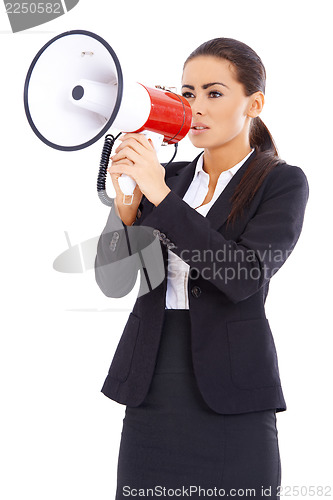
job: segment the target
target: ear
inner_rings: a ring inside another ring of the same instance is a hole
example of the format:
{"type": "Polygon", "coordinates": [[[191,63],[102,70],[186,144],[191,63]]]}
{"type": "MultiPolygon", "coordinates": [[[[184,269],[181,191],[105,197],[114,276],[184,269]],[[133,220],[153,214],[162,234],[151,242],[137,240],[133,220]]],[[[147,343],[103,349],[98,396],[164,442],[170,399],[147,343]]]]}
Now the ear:
{"type": "Polygon", "coordinates": [[[253,118],[258,117],[261,112],[263,108],[265,100],[264,94],[260,91],[258,91],[250,96],[249,106],[248,107],[247,116],[253,118]]]}

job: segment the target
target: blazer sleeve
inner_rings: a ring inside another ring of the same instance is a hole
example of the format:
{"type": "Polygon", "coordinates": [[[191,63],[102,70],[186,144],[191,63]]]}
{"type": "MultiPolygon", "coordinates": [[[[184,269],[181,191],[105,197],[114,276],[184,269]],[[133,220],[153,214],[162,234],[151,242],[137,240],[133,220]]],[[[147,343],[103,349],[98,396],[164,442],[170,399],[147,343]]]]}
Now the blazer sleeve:
{"type": "Polygon", "coordinates": [[[109,214],[106,225],[98,241],[94,267],[96,282],[103,293],[108,297],[117,298],[123,297],[130,293],[136,283],[139,269],[140,271],[140,286],[138,297],[147,293],[161,283],[165,276],[165,272],[162,252],[159,241],[154,236],[150,227],[126,226],[118,215],[113,204],[109,214]]]}
{"type": "Polygon", "coordinates": [[[101,290],[106,296],[116,298],[122,297],[128,294],[133,288],[136,282],[138,269],[135,255],[131,258],[132,253],[129,244],[127,232],[127,227],[117,214],[113,204],[112,205],[105,227],[98,241],[96,258],[95,259],[95,278],[98,285],[101,290]]]}
{"type": "Polygon", "coordinates": [[[243,233],[235,240],[228,240],[218,231],[211,227],[210,220],[204,217],[172,191],[152,210],[144,220],[144,224],[155,228],[164,233],[176,246],[172,251],[213,284],[234,303],[247,299],[265,285],[283,264],[293,250],[300,235],[309,194],[309,188],[306,176],[300,167],[292,166],[286,164],[275,168],[268,174],[261,201],[255,213],[248,222],[243,233]]]}

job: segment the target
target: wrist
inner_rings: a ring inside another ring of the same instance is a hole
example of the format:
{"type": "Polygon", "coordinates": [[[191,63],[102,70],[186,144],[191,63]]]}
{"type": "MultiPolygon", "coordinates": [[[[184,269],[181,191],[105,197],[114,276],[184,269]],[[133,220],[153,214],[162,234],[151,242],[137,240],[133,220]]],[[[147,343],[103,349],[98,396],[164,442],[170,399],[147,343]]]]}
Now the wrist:
{"type": "Polygon", "coordinates": [[[160,191],[159,192],[157,196],[155,196],[153,200],[150,201],[157,207],[164,199],[169,193],[171,190],[166,184],[165,187],[160,191]]]}
{"type": "Polygon", "coordinates": [[[120,200],[116,198],[115,202],[114,204],[117,216],[121,219],[124,224],[128,226],[134,224],[132,223],[136,220],[137,212],[138,208],[136,206],[132,205],[124,205],[123,203],[123,199],[120,200]]]}

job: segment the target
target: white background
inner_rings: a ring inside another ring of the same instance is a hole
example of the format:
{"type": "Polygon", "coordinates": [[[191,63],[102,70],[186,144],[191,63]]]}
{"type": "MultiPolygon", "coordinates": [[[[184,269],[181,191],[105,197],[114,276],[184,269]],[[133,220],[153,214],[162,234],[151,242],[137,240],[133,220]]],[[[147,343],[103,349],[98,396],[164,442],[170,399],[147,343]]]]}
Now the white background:
{"type": "MultiPolygon", "coordinates": [[[[99,202],[96,192],[96,180],[103,140],[80,152],[65,153],[47,147],[34,135],[26,119],[23,104],[23,87],[26,74],[33,57],[46,42],[58,34],[71,29],[91,30],[105,38],[115,50],[123,67],[142,83],[180,86],[182,64],[191,51],[204,41],[219,36],[236,38],[250,45],[262,57],[268,76],[265,108],[262,117],[276,141],[281,157],[291,164],[300,166],[306,174],[310,185],[310,196],[301,237],[295,250],[278,274],[272,278],[266,309],[277,347],[281,377],[288,410],[277,415],[282,471],[282,487],[303,487],[302,497],[310,498],[309,487],[330,486],[326,496],[333,496],[332,465],[332,369],[331,274],[332,229],[332,50],[330,1],[225,1],[217,0],[180,2],[81,0],[72,11],[56,20],[22,33],[12,34],[3,6],[0,19],[1,61],[1,245],[2,320],[0,357],[1,380],[1,497],[7,500],[114,499],[118,450],[125,407],[107,398],[100,392],[115,349],[138,291],[138,284],[126,298],[110,299],[103,295],[95,282],[93,269],[81,274],[58,273],[52,267],[54,259],[67,248],[66,230],[73,245],[99,235],[104,228],[109,209],[99,202]]],[[[178,160],[192,160],[199,152],[185,139],[179,146],[178,160]]],[[[172,147],[161,152],[161,162],[172,156],[172,147]]],[[[292,491],[286,491],[285,497],[293,496],[292,491]]],[[[108,191],[112,194],[109,178],[108,191]]]]}

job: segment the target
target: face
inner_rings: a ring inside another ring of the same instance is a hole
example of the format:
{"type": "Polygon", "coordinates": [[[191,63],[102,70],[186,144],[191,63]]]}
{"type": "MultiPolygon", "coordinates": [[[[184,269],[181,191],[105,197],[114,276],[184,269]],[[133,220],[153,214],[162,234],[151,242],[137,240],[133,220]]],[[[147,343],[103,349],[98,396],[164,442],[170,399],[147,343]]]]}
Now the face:
{"type": "Polygon", "coordinates": [[[182,80],[182,94],[189,102],[192,108],[193,117],[192,122],[192,127],[189,133],[189,137],[194,146],[202,148],[215,148],[220,147],[234,140],[241,134],[248,136],[248,128],[251,118],[247,114],[252,111],[253,96],[245,96],[243,86],[236,79],[233,65],[227,60],[211,56],[198,56],[187,63],[184,69],[182,80]]]}

